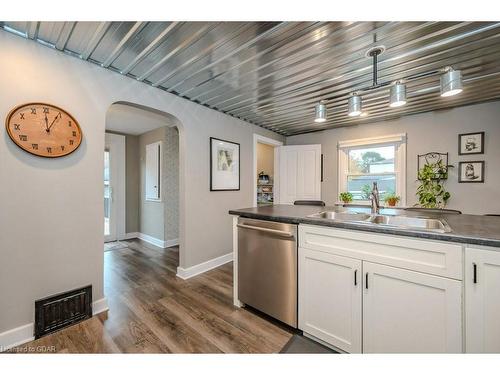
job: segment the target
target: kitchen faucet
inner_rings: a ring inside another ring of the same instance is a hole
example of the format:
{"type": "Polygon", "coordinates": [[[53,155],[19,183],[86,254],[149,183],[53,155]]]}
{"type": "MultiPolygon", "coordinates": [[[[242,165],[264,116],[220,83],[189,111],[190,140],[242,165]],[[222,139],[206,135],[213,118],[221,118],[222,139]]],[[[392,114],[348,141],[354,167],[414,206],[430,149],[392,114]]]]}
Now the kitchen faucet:
{"type": "Polygon", "coordinates": [[[372,190],[370,194],[371,206],[371,210],[372,214],[378,214],[380,209],[379,197],[379,193],[377,185],[377,182],[373,182],[373,186],[372,190]]]}

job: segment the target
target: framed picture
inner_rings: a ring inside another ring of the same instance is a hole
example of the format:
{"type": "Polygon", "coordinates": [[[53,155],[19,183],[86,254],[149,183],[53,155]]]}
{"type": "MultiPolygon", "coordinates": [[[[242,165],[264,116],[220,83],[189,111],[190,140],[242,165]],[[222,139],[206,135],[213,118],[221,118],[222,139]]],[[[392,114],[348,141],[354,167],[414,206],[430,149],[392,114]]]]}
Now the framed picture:
{"type": "Polygon", "coordinates": [[[465,161],[459,163],[459,183],[484,183],[484,175],[485,161],[465,161]]]}
{"type": "Polygon", "coordinates": [[[458,155],[484,154],[484,140],[485,132],[476,132],[478,133],[473,133],[459,134],[459,148],[458,155]]]}
{"type": "Polygon", "coordinates": [[[240,144],[215,138],[210,137],[210,191],[235,191],[240,190],[240,144]]]}

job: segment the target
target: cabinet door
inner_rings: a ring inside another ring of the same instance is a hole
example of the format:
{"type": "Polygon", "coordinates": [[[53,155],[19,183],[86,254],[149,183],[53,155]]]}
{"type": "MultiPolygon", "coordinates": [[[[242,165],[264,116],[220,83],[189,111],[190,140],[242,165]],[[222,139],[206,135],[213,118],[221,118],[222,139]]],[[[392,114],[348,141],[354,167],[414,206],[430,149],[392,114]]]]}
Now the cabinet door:
{"type": "Polygon", "coordinates": [[[377,264],[363,261],[363,353],[457,353],[462,352],[462,323],[461,282],[454,280],[377,264]]]}
{"type": "Polygon", "coordinates": [[[467,248],[465,256],[465,288],[466,310],[466,351],[472,353],[500,353],[500,252],[497,251],[467,248]]]}
{"type": "Polygon", "coordinates": [[[328,343],[346,352],[361,353],[361,297],[361,279],[362,273],[360,260],[333,255],[318,251],[299,248],[299,329],[328,343]]]}

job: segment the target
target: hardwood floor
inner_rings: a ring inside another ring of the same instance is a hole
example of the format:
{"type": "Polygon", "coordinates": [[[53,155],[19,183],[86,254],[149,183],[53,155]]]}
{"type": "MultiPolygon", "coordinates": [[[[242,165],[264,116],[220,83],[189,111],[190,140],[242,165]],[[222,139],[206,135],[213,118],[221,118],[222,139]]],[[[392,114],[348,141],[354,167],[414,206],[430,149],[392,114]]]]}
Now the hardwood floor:
{"type": "Polygon", "coordinates": [[[118,244],[104,253],[104,287],[110,310],[76,325],[13,349],[12,352],[35,352],[40,351],[66,353],[278,353],[293,334],[287,327],[248,310],[235,308],[232,304],[232,262],[188,280],[183,280],[175,276],[179,258],[178,248],[161,249],[140,240],[129,240],[118,244]]]}

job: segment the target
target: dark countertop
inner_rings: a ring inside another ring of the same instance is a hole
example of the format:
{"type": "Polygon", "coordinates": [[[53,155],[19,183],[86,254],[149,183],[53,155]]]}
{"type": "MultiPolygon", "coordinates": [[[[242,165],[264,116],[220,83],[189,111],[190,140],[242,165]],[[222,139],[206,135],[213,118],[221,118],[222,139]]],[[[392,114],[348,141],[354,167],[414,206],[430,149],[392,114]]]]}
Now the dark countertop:
{"type": "Polygon", "coordinates": [[[342,212],[346,211],[365,212],[370,213],[370,208],[348,208],[329,206],[323,207],[311,206],[278,205],[229,210],[229,214],[250,218],[297,224],[301,223],[364,231],[438,240],[495,247],[500,251],[500,217],[460,214],[427,214],[412,212],[399,209],[382,209],[380,214],[411,216],[424,216],[432,218],[439,218],[445,220],[452,229],[451,233],[441,233],[392,228],[376,225],[369,225],[350,222],[341,222],[327,219],[311,218],[306,216],[323,211],[331,211],[342,212]]]}

